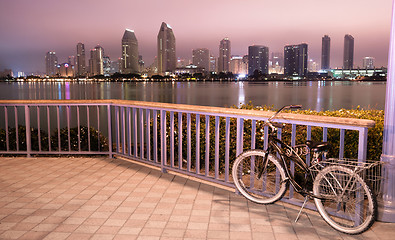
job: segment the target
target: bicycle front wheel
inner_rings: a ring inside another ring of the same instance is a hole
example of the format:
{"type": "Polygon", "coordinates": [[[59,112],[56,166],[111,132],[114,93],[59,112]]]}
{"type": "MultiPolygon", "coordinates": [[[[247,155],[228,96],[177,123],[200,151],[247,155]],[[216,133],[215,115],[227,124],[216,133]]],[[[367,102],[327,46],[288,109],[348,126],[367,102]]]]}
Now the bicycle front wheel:
{"type": "Polygon", "coordinates": [[[313,194],[318,197],[314,199],[316,205],[319,212],[325,221],[333,228],[341,232],[349,234],[358,234],[367,230],[373,223],[375,219],[377,208],[376,202],[371,190],[362,178],[351,169],[343,166],[330,166],[325,168],[317,174],[313,186],[313,194]]]}
{"type": "Polygon", "coordinates": [[[252,150],[241,153],[236,159],[233,165],[232,176],[237,190],[246,198],[256,203],[265,204],[273,203],[281,198],[284,194],[286,190],[286,177],[284,169],[276,158],[270,154],[268,155],[266,168],[265,169],[264,159],[267,152],[260,150],[252,150]]]}

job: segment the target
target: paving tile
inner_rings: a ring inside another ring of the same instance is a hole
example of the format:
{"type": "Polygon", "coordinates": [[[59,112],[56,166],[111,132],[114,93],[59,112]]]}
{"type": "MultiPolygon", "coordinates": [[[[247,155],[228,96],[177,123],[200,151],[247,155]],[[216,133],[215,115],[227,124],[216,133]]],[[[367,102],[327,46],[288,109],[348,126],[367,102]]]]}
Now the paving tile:
{"type": "Polygon", "coordinates": [[[248,201],[227,188],[218,187],[193,178],[170,173],[164,174],[156,170],[118,159],[98,158],[14,158],[10,161],[0,157],[0,171],[4,172],[0,184],[0,239],[79,239],[198,239],[283,239],[287,240],[298,239],[308,240],[323,239],[362,240],[378,239],[383,240],[392,239],[395,233],[394,224],[375,223],[371,229],[360,235],[352,236],[341,234],[328,226],[316,212],[309,210],[304,210],[298,222],[294,223],[299,207],[280,202],[269,205],[260,205],[248,201]]]}

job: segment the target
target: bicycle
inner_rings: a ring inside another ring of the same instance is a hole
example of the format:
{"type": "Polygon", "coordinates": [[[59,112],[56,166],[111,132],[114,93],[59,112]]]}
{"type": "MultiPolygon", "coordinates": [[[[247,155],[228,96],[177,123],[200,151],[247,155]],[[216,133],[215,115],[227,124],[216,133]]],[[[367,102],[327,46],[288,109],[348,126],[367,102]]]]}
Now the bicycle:
{"type": "Polygon", "coordinates": [[[297,221],[303,208],[309,199],[313,199],[318,212],[329,225],[338,231],[349,234],[358,234],[368,230],[375,220],[377,212],[377,204],[375,196],[364,179],[365,171],[380,163],[374,162],[363,162],[335,159],[326,159],[326,153],[330,146],[329,142],[320,142],[308,141],[304,144],[292,147],[288,145],[276,137],[277,130],[284,125],[272,120],[285,109],[299,109],[301,105],[292,105],[283,107],[266,120],[265,125],[269,126],[271,130],[268,136],[268,150],[249,150],[242,153],[235,159],[232,170],[233,181],[238,191],[246,198],[256,203],[263,204],[271,204],[282,198],[286,191],[289,183],[295,191],[304,197],[304,201],[295,222],[297,221]],[[303,176],[303,183],[295,179],[295,173],[289,167],[292,161],[299,170],[299,175],[303,176]],[[312,154],[310,167],[306,163],[301,156],[312,154]]]}

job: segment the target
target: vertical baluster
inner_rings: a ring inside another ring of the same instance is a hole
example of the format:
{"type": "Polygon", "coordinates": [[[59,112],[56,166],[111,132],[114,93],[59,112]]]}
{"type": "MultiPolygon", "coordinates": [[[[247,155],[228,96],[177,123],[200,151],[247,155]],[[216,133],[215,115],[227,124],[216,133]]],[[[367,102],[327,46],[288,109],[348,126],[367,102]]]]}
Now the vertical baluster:
{"type": "Polygon", "coordinates": [[[174,113],[172,110],[170,113],[170,162],[172,169],[174,166],[174,113]]]}
{"type": "Polygon", "coordinates": [[[150,114],[151,110],[150,109],[146,109],[146,139],[146,144],[147,160],[150,161],[151,161],[151,144],[150,127],[150,114]]]}
{"type": "MultiPolygon", "coordinates": [[[[112,120],[111,115],[111,105],[107,105],[107,113],[108,129],[108,141],[109,147],[108,145],[109,149],[109,157],[112,158],[112,123],[111,118],[112,120]]],[[[79,118],[79,113],[78,115],[78,120],[79,118]]]]}
{"type": "Polygon", "coordinates": [[[368,128],[365,127],[365,128],[360,129],[359,132],[358,150],[358,158],[359,162],[367,160],[366,159],[366,154],[368,135],[368,128]]]}
{"type": "Polygon", "coordinates": [[[70,106],[68,106],[70,105],[66,106],[66,114],[67,122],[68,138],[68,149],[70,153],[71,150],[71,143],[70,128],[70,106]]]}
{"type": "Polygon", "coordinates": [[[132,154],[132,127],[130,111],[130,107],[127,107],[126,114],[126,123],[127,135],[128,149],[128,153],[130,157],[132,154]]]}
{"type": "Polygon", "coordinates": [[[256,149],[256,120],[252,120],[251,131],[251,149],[256,149]]]}
{"type": "Polygon", "coordinates": [[[229,155],[230,131],[230,118],[228,117],[226,117],[225,128],[225,182],[228,182],[229,180],[229,155]]]}
{"type": "MultiPolygon", "coordinates": [[[[311,126],[307,126],[307,140],[311,140],[311,126]]],[[[309,167],[310,165],[310,161],[311,161],[310,157],[311,158],[310,154],[307,154],[306,157],[306,163],[309,167]]]]}
{"type": "Polygon", "coordinates": [[[47,116],[48,132],[48,138],[49,152],[51,152],[51,136],[50,121],[50,115],[49,106],[47,106],[47,116]]]}
{"type": "Polygon", "coordinates": [[[323,127],[323,141],[326,142],[327,140],[327,136],[328,128],[327,127],[323,127]]]}
{"type": "Polygon", "coordinates": [[[189,172],[191,169],[191,115],[189,112],[187,115],[187,171],[189,172]]]}
{"type": "Polygon", "coordinates": [[[196,114],[196,150],[195,148],[196,154],[195,164],[196,166],[196,174],[200,174],[200,115],[198,114],[196,114]]]}
{"type": "Polygon", "coordinates": [[[165,167],[167,163],[167,157],[166,134],[166,112],[165,110],[161,110],[160,118],[161,126],[161,162],[162,172],[166,172],[165,167]]]}
{"type": "MultiPolygon", "coordinates": [[[[81,106],[77,105],[77,110],[76,108],[77,114],[77,129],[78,135],[77,133],[78,137],[77,135],[78,141],[78,151],[81,152],[81,131],[80,127],[81,129],[80,120],[80,107],[81,106]]],[[[110,145],[110,142],[109,143],[110,145]]]]}
{"type": "MultiPolygon", "coordinates": [[[[256,145],[256,120],[252,120],[251,131],[251,149],[255,149],[256,145]]],[[[251,156],[251,163],[250,167],[251,171],[250,176],[250,187],[252,188],[254,187],[255,171],[255,156],[251,156]]],[[[267,186],[261,186],[264,188],[267,186]]]]}
{"type": "MultiPolygon", "coordinates": [[[[278,170],[276,170],[276,192],[278,191],[280,187],[280,183],[279,181],[280,177],[279,174],[280,174],[278,170]]],[[[282,138],[282,128],[278,128],[277,133],[277,138],[281,140],[282,138]]],[[[278,158],[281,158],[279,157],[281,156],[277,155],[278,158]]]]}
{"type": "Polygon", "coordinates": [[[132,118],[133,120],[133,135],[134,153],[134,157],[138,158],[138,130],[137,126],[138,126],[137,120],[138,122],[137,116],[137,112],[136,108],[133,108],[132,112],[133,114],[132,118]]]}
{"type": "Polygon", "coordinates": [[[143,110],[141,107],[139,110],[139,120],[140,126],[139,130],[140,132],[140,158],[141,160],[144,159],[144,123],[143,110]]]}
{"type": "Polygon", "coordinates": [[[115,109],[115,119],[116,117],[115,122],[116,120],[115,126],[116,142],[116,153],[119,153],[120,151],[120,138],[119,129],[120,121],[119,123],[120,119],[119,112],[120,107],[118,106],[116,106],[115,109]]]}
{"type": "Polygon", "coordinates": [[[4,107],[5,115],[5,123],[6,139],[6,148],[8,152],[9,150],[9,131],[8,127],[9,129],[8,124],[8,110],[7,106],[4,107]]]}
{"type": "Polygon", "coordinates": [[[264,128],[264,150],[267,150],[268,148],[268,143],[269,137],[268,139],[269,132],[269,128],[270,127],[266,126],[264,128]]]}
{"type": "Polygon", "coordinates": [[[100,133],[100,109],[98,104],[97,107],[97,129],[98,145],[98,152],[102,151],[101,150],[100,133]]]}
{"type": "Polygon", "coordinates": [[[339,159],[343,159],[344,157],[344,152],[345,136],[345,129],[340,129],[340,139],[339,154],[339,159]]]}
{"type": "Polygon", "coordinates": [[[41,154],[42,149],[41,142],[41,132],[40,117],[40,113],[39,106],[36,107],[37,115],[37,121],[38,135],[38,139],[39,151],[41,154]]]}
{"type": "Polygon", "coordinates": [[[25,118],[26,136],[26,145],[27,157],[30,157],[31,155],[31,136],[30,119],[30,110],[28,105],[25,105],[25,118]]]}
{"type": "Polygon", "coordinates": [[[157,116],[158,112],[157,110],[153,110],[153,159],[155,163],[158,163],[158,157],[157,150],[158,144],[157,133],[158,135],[157,126],[157,116]]]}
{"type": "Polygon", "coordinates": [[[219,142],[220,124],[220,120],[219,116],[216,116],[215,119],[215,179],[218,179],[219,175],[219,142]]]}
{"type": "Polygon", "coordinates": [[[87,131],[88,137],[87,135],[88,141],[88,149],[89,153],[91,151],[90,130],[90,109],[88,104],[87,109],[87,129],[88,127],[87,131]]]}
{"type": "Polygon", "coordinates": [[[121,144],[122,148],[121,153],[124,154],[125,154],[126,143],[126,139],[125,116],[125,107],[121,107],[120,110],[121,126],[120,128],[121,132],[121,139],[122,143],[121,144]]]}
{"type": "Polygon", "coordinates": [[[183,164],[182,157],[182,138],[183,134],[182,129],[182,114],[180,111],[178,114],[178,141],[179,139],[178,148],[178,165],[179,169],[182,169],[182,162],[183,164]]]}
{"type": "Polygon", "coordinates": [[[237,118],[237,131],[236,148],[236,154],[237,156],[242,153],[243,149],[243,142],[244,124],[244,119],[242,118],[237,118]]]}
{"type": "Polygon", "coordinates": [[[18,121],[17,107],[15,105],[14,107],[15,121],[16,137],[16,147],[18,153],[19,151],[19,136],[18,121]]]}
{"type": "MultiPolygon", "coordinates": [[[[294,124],[292,124],[291,142],[291,146],[294,147],[296,144],[296,125],[294,124]]],[[[295,170],[295,164],[293,160],[292,162],[291,160],[290,165],[291,174],[294,176],[295,170]]],[[[289,191],[289,198],[293,198],[294,194],[294,189],[291,185],[289,191]]]]}
{"type": "Polygon", "coordinates": [[[206,115],[205,124],[205,139],[206,143],[205,148],[205,176],[208,176],[209,174],[209,163],[210,145],[210,116],[208,115],[206,115]]]}
{"type": "Polygon", "coordinates": [[[60,122],[60,107],[58,104],[57,109],[57,119],[58,135],[58,151],[60,152],[62,151],[61,146],[61,136],[60,131],[61,133],[60,122]]]}

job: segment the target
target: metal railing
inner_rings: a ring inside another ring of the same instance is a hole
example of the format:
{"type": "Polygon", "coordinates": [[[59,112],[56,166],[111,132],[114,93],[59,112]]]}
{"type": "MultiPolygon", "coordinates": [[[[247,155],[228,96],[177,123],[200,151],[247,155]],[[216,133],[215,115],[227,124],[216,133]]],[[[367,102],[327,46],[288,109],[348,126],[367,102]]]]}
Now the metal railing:
{"type": "MultiPolygon", "coordinates": [[[[256,148],[265,149],[268,143],[267,137],[269,129],[260,127],[267,118],[271,116],[272,112],[212,107],[119,100],[38,100],[32,101],[18,100],[0,101],[0,154],[24,154],[28,155],[67,154],[104,154],[112,157],[114,154],[160,167],[163,171],[170,170],[204,179],[232,187],[231,172],[232,162],[243,150],[256,148]]],[[[367,120],[340,118],[284,113],[277,121],[287,124],[290,128],[278,132],[278,138],[287,137],[293,147],[298,143],[297,131],[305,132],[305,140],[311,140],[313,132],[318,132],[324,142],[328,139],[328,129],[337,129],[339,137],[338,157],[343,158],[345,150],[345,131],[349,130],[358,131],[358,159],[366,159],[368,128],[373,127],[375,121],[367,120]]],[[[299,204],[291,188],[288,194],[289,201],[299,204]]]]}

